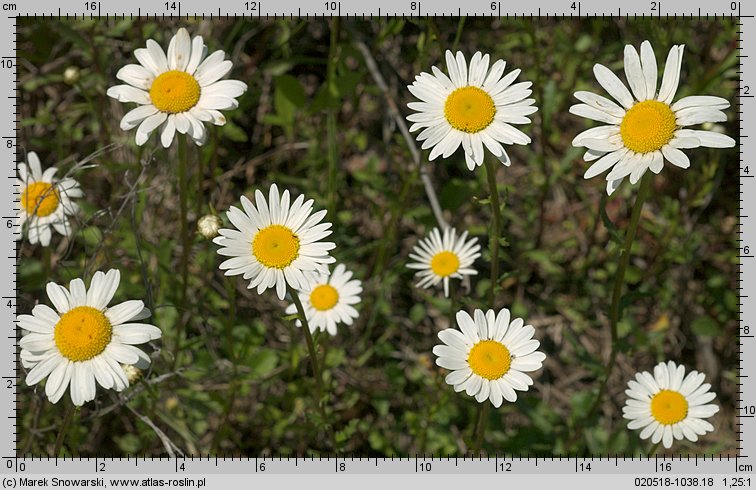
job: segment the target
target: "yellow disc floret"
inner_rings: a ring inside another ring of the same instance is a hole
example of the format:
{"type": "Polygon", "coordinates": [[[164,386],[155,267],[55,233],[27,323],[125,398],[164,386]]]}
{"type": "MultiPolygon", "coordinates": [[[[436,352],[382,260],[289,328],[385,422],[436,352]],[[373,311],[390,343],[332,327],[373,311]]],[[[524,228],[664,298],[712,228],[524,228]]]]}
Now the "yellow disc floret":
{"type": "Polygon", "coordinates": [[[433,272],[438,276],[445,277],[452,275],[459,269],[460,262],[456,254],[449,251],[442,251],[432,257],[430,266],[433,272]]]}
{"type": "Polygon", "coordinates": [[[275,224],[262,229],[255,235],[252,245],[252,250],[254,255],[259,262],[265,266],[271,268],[283,269],[292,263],[299,255],[300,242],[298,237],[287,227],[275,224]]]}
{"type": "Polygon", "coordinates": [[[200,86],[196,79],[191,75],[185,72],[176,70],[161,73],[153,82],[150,88],[149,92],[152,103],[159,111],[170,113],[179,113],[187,111],[196,105],[199,100],[201,91],[200,86]]]}
{"type": "Polygon", "coordinates": [[[676,116],[667,104],[654,100],[647,100],[636,104],[628,110],[622,120],[620,127],[620,133],[625,147],[637,153],[646,153],[659,150],[673,138],[676,128],[676,116]]]}
{"type": "Polygon", "coordinates": [[[480,88],[472,86],[468,86],[454,90],[447,98],[444,107],[444,113],[447,120],[451,126],[458,130],[468,133],[476,133],[488,127],[492,122],[496,113],[496,109],[492,97],[485,91],[480,88]]]}
{"type": "Polygon", "coordinates": [[[667,390],[662,390],[653,397],[651,401],[651,412],[653,416],[660,424],[667,425],[672,425],[681,421],[687,417],[688,409],[688,403],[685,397],[677,391],[667,390]]]}
{"type": "Polygon", "coordinates": [[[314,288],[310,294],[310,303],[316,310],[325,311],[332,309],[337,304],[339,297],[338,291],[332,286],[328,284],[322,284],[314,288]]]}
{"type": "Polygon", "coordinates": [[[83,361],[91,359],[102,353],[109,344],[112,337],[112,325],[104,313],[98,309],[87,306],[78,306],[63,314],[54,329],[54,341],[58,349],[63,356],[72,361],[83,361]]]}
{"type": "Polygon", "coordinates": [[[468,363],[474,373],[488,380],[495,380],[500,378],[506,374],[509,370],[511,365],[511,356],[509,351],[506,346],[499,342],[494,340],[483,340],[474,345],[470,351],[468,357],[468,363]]]}
{"type": "Polygon", "coordinates": [[[58,190],[54,188],[52,184],[44,182],[35,182],[28,185],[22,194],[21,198],[21,202],[27,214],[42,217],[48,216],[54,212],[58,208],[60,197],[58,190]]]}

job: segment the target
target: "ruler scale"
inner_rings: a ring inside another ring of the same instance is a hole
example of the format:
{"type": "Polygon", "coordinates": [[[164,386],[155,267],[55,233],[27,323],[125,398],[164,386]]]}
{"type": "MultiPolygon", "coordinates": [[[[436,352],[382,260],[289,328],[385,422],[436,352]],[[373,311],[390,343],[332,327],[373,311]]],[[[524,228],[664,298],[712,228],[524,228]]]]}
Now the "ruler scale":
{"type": "MultiPolygon", "coordinates": [[[[135,484],[144,485],[151,478],[177,486],[198,486],[201,480],[206,487],[248,488],[256,482],[276,484],[282,476],[329,475],[328,486],[365,485],[365,480],[354,480],[354,475],[424,475],[432,485],[446,486],[452,481],[436,475],[480,475],[505,486],[517,482],[533,485],[532,474],[546,482],[550,475],[580,476],[579,484],[588,488],[606,488],[606,484],[624,486],[688,486],[728,488],[750,485],[756,458],[756,390],[751,379],[756,373],[756,311],[749,293],[756,290],[756,193],[756,172],[745,173],[756,151],[751,135],[756,124],[749,111],[756,110],[756,65],[750,49],[756,45],[756,6],[742,1],[689,1],[671,0],[638,2],[543,0],[523,4],[498,1],[455,2],[447,0],[387,0],[380,3],[354,0],[329,1],[265,0],[250,1],[218,0],[209,5],[198,0],[117,2],[111,1],[60,0],[28,2],[0,2],[0,31],[5,40],[1,53],[0,82],[7,96],[1,98],[0,137],[8,171],[0,188],[3,226],[1,262],[4,271],[13,271],[0,279],[3,319],[8,332],[0,348],[0,405],[4,415],[0,420],[0,462],[4,487],[23,486],[22,479],[59,478],[70,482],[79,478],[102,479],[102,486],[135,484]],[[13,186],[17,162],[25,159],[15,133],[19,124],[16,46],[16,27],[20,18],[59,17],[69,19],[135,18],[180,19],[191,17],[214,19],[241,16],[255,18],[389,17],[462,16],[505,18],[555,17],[562,18],[592,17],[655,18],[737,18],[739,97],[732,103],[740,122],[740,207],[738,241],[740,248],[740,276],[738,280],[740,313],[738,408],[737,435],[739,455],[723,457],[672,457],[636,458],[601,455],[590,457],[515,457],[498,455],[482,458],[417,455],[391,458],[329,457],[318,458],[203,456],[167,458],[122,457],[60,458],[17,456],[16,388],[22,381],[16,366],[20,333],[16,321],[16,275],[18,242],[13,239],[21,233],[13,223],[19,208],[19,197],[13,186]],[[278,479],[264,480],[276,474],[278,479]]],[[[548,480],[560,485],[572,481],[548,480]]]]}

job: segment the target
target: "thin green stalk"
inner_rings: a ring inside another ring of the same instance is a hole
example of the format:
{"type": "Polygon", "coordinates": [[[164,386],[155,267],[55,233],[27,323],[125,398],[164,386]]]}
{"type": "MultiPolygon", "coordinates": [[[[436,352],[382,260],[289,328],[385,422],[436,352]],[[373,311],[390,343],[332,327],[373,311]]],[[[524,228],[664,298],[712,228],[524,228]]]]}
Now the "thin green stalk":
{"type": "Polygon", "coordinates": [[[655,456],[658,449],[661,443],[661,440],[655,444],[650,448],[648,453],[648,457],[651,458],[655,456]]]}
{"type": "Polygon", "coordinates": [[[337,140],[336,115],[333,110],[329,110],[326,118],[327,134],[327,156],[328,160],[327,191],[328,213],[332,220],[336,207],[337,195],[336,188],[338,164],[338,147],[337,140]]]}
{"type": "Polygon", "coordinates": [[[496,164],[491,158],[485,157],[485,162],[487,179],[490,192],[490,197],[492,216],[491,229],[489,243],[491,258],[491,279],[489,299],[489,304],[491,308],[495,308],[496,285],[498,284],[499,266],[499,256],[501,228],[501,208],[496,180],[496,164]]]}
{"type": "Polygon", "coordinates": [[[188,225],[187,221],[188,207],[187,154],[186,135],[178,135],[178,150],[179,166],[178,173],[180,201],[180,237],[182,246],[181,263],[181,275],[182,279],[181,292],[181,296],[182,305],[186,297],[187,291],[189,246],[188,241],[188,225]]]}
{"type": "Polygon", "coordinates": [[[620,302],[624,285],[625,274],[630,260],[632,246],[639,226],[641,214],[644,203],[648,196],[653,176],[650,172],[646,172],[641,182],[631,214],[630,222],[620,254],[618,266],[614,281],[610,311],[610,323],[611,349],[605,375],[598,394],[586,418],[589,419],[594,415],[601,405],[602,400],[606,393],[610,377],[615,366],[618,352],[618,325],[620,318],[620,302]]]}
{"type": "Polygon", "coordinates": [[[478,415],[474,438],[473,456],[478,457],[481,455],[482,446],[483,442],[490,409],[490,404],[489,400],[485,400],[479,404],[478,415]]]}
{"type": "MultiPolygon", "coordinates": [[[[326,116],[327,142],[327,158],[328,162],[327,185],[327,192],[328,212],[330,216],[336,208],[336,183],[337,177],[338,155],[336,120],[336,113],[334,109],[329,109],[326,116]]],[[[340,22],[338,17],[334,17],[332,21],[330,33],[330,44],[326,78],[327,85],[333,96],[338,96],[338,90],[336,86],[336,68],[338,63],[339,53],[339,46],[340,22]]]]}
{"type": "Polygon", "coordinates": [[[310,329],[301,301],[297,292],[294,288],[288,287],[288,290],[296,307],[299,319],[302,324],[302,328],[306,343],[316,384],[316,403],[323,422],[326,426],[326,430],[331,440],[332,448],[338,452],[333,428],[328,422],[326,416],[323,397],[324,391],[322,376],[313,338],[310,329]]]}
{"type": "Polygon", "coordinates": [[[178,170],[180,213],[180,238],[181,246],[180,267],[181,283],[180,298],[177,310],[179,314],[176,331],[175,350],[173,360],[173,366],[178,365],[178,359],[180,355],[180,349],[187,316],[184,310],[186,303],[188,284],[189,232],[187,220],[188,208],[187,154],[187,144],[185,135],[178,134],[178,152],[179,166],[178,170]]]}
{"type": "Polygon", "coordinates": [[[462,34],[466,19],[466,16],[461,16],[459,19],[457,29],[454,40],[452,44],[452,53],[456,53],[462,34]]]}
{"type": "Polygon", "coordinates": [[[58,433],[55,444],[53,454],[54,457],[59,457],[61,454],[62,447],[76,410],[73,404],[69,403],[68,402],[66,411],[63,422],[58,433]]]}

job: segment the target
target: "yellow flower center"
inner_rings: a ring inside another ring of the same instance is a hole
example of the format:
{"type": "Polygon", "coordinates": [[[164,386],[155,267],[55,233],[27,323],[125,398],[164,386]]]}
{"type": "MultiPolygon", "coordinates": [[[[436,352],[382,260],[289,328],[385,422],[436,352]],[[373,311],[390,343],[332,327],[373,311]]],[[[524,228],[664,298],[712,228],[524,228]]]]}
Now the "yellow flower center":
{"type": "Polygon", "coordinates": [[[431,269],[437,276],[446,277],[456,272],[459,267],[459,259],[455,253],[448,251],[442,251],[433,256],[431,260],[431,269]]]}
{"type": "Polygon", "coordinates": [[[688,409],[688,403],[684,396],[676,391],[666,390],[662,390],[653,397],[651,401],[651,411],[653,416],[660,424],[667,425],[672,425],[681,421],[687,417],[688,409]]]}
{"type": "Polygon", "coordinates": [[[161,73],[153,82],[150,88],[149,94],[152,102],[159,111],[170,113],[179,113],[187,111],[196,105],[199,100],[201,90],[199,84],[193,76],[185,72],[176,70],[161,73]]]}
{"type": "Polygon", "coordinates": [[[328,284],[323,284],[314,288],[310,294],[310,304],[316,309],[320,311],[326,311],[332,309],[337,304],[339,297],[337,290],[332,286],[328,284]]]}
{"type": "Polygon", "coordinates": [[[300,245],[298,237],[288,228],[284,226],[275,224],[262,229],[255,235],[252,245],[253,254],[260,263],[267,267],[272,268],[283,269],[289,265],[298,257],[300,245]]]}
{"type": "Polygon", "coordinates": [[[484,129],[491,124],[496,113],[496,109],[493,100],[489,94],[480,88],[472,86],[469,86],[457,89],[448,96],[445,103],[444,112],[446,118],[450,125],[456,129],[468,133],[476,133],[484,129]]]}
{"type": "Polygon", "coordinates": [[[509,370],[511,365],[511,356],[509,350],[502,343],[492,340],[483,340],[473,346],[468,355],[468,363],[474,373],[488,380],[495,380],[500,378],[506,374],[509,370]]]}
{"type": "Polygon", "coordinates": [[[53,187],[52,184],[44,182],[34,182],[27,186],[21,196],[21,202],[27,214],[42,217],[48,216],[56,210],[59,204],[60,196],[58,190],[53,187]]]}
{"type": "Polygon", "coordinates": [[[676,127],[676,119],[675,115],[667,104],[654,100],[647,100],[636,104],[626,112],[620,126],[620,133],[625,147],[637,153],[646,153],[659,150],[673,138],[676,127]]]}
{"type": "Polygon", "coordinates": [[[103,312],[95,308],[87,306],[80,306],[72,309],[62,315],[54,330],[54,342],[62,355],[72,361],[83,361],[91,359],[103,352],[110,342],[112,337],[112,325],[103,312]]]}

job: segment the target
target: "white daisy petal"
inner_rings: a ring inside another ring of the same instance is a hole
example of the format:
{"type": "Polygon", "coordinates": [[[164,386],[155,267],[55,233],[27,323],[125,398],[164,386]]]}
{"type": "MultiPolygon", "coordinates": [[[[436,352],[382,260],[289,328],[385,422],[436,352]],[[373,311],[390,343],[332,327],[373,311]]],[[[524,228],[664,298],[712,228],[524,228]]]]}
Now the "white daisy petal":
{"type": "Polygon", "coordinates": [[[625,74],[633,94],[638,101],[646,100],[647,94],[646,82],[641,65],[641,60],[639,55],[635,48],[631,45],[626,45],[624,51],[624,62],[625,74]]]}
{"type": "Polygon", "coordinates": [[[623,408],[623,417],[629,420],[628,427],[631,431],[641,429],[640,439],[652,438],[652,443],[662,442],[666,448],[670,448],[675,440],[687,439],[693,442],[698,441],[698,436],[714,429],[712,425],[703,419],[710,417],[719,411],[718,405],[699,405],[696,396],[705,396],[708,401],[714,400],[715,395],[707,390],[711,387],[702,383],[704,376],[694,371],[685,376],[685,367],[671,362],[658,364],[654,367],[653,374],[646,372],[637,373],[634,380],[629,380],[627,393],[630,397],[623,408]]]}
{"type": "Polygon", "coordinates": [[[467,239],[467,233],[462,233],[459,237],[455,228],[447,228],[442,231],[435,227],[428,236],[420,241],[413,249],[410,257],[413,261],[406,265],[409,269],[416,270],[416,279],[426,278],[418,282],[418,287],[426,288],[440,284],[444,286],[444,294],[448,298],[448,286],[450,278],[462,280],[465,275],[472,275],[477,273],[472,267],[473,263],[480,255],[480,247],[477,243],[477,238],[467,239]]]}
{"type": "Polygon", "coordinates": [[[600,85],[626,109],[632,108],[633,100],[632,96],[625,85],[621,81],[613,72],[606,67],[600,64],[595,64],[593,70],[596,78],[600,85]]]}
{"type": "MultiPolygon", "coordinates": [[[[236,99],[246,91],[247,87],[243,82],[232,80],[220,80],[229,73],[233,66],[232,62],[225,59],[225,53],[220,49],[209,56],[201,36],[192,39],[185,28],[180,28],[169,42],[167,53],[152,39],[147,40],[147,47],[135,50],[134,55],[140,64],[125,65],[116,76],[130,85],[111,86],[107,91],[107,95],[122,102],[135,102],[143,106],[132,110],[123,117],[120,125],[123,130],[137,129],[135,140],[138,146],[145,144],[151,133],[162,125],[161,142],[164,147],[170,146],[176,131],[189,135],[197,145],[202,145],[208,137],[202,122],[210,122],[216,125],[223,125],[227,121],[220,110],[238,108],[236,99]]],[[[41,235],[37,238],[41,240],[46,236],[41,235]]]]}
{"type": "Polygon", "coordinates": [[[673,46],[668,55],[658,97],[656,91],[658,73],[655,56],[650,43],[644,40],[639,52],[631,45],[626,46],[624,52],[624,69],[632,94],[612,71],[600,64],[594,65],[594,74],[604,89],[620,103],[621,107],[598,95],[582,91],[576,92],[574,96],[585,103],[572,106],[569,110],[572,114],[608,124],[591,128],[581,133],[573,139],[572,146],[588,148],[583,157],[586,162],[597,160],[586,172],[585,178],[591,178],[611,168],[607,177],[606,191],[609,196],[618,188],[624,178],[628,177],[632,184],[637,184],[648,169],[657,174],[663,170],[665,159],[677,167],[686,168],[690,166],[689,158],[680,150],[705,146],[723,148],[735,146],[735,141],[728,136],[708,131],[687,130],[678,128],[703,123],[725,122],[728,116],[723,111],[730,106],[729,102],[721,97],[692,95],[672,103],[679,84],[684,45],[673,46]]]}
{"type": "Polygon", "coordinates": [[[51,403],[57,403],[69,387],[71,399],[75,405],[80,406],[95,398],[97,384],[107,389],[122,390],[128,385],[114,369],[121,369],[117,362],[132,364],[144,362],[150,356],[130,344],[139,344],[158,339],[161,335],[160,329],[150,324],[121,324],[122,319],[144,317],[144,309],[141,301],[127,302],[108,310],[107,304],[112,298],[118,285],[120,276],[118,270],[111,270],[106,273],[95,271],[88,289],[80,278],[71,280],[69,289],[50,283],[47,288],[49,298],[61,312],[60,316],[49,307],[40,304],[32,310],[32,315],[20,315],[19,320],[22,327],[26,326],[29,332],[20,341],[22,363],[31,368],[27,376],[27,384],[36,384],[46,378],[45,392],[51,403]]]}
{"type": "Polygon", "coordinates": [[[665,103],[670,104],[673,99],[678,87],[680,76],[684,45],[673,46],[668,55],[665,65],[662,81],[657,100],[665,103]]]}
{"type": "Polygon", "coordinates": [[[644,80],[646,87],[646,98],[642,100],[654,99],[656,96],[656,90],[658,71],[655,54],[649,41],[645,40],[641,45],[640,54],[644,80]]]}
{"type": "Polygon", "coordinates": [[[504,166],[509,166],[511,161],[503,145],[516,144],[529,145],[530,138],[510,124],[526,124],[531,121],[528,116],[537,111],[533,99],[529,99],[531,82],[512,83],[521,71],[514,70],[502,78],[506,63],[501,60],[495,61],[489,71],[490,56],[477,51],[472,57],[468,66],[463,54],[445,51],[448,76],[435,67],[431,68],[433,74],[421,73],[407,89],[422,102],[410,102],[407,107],[416,112],[406,118],[412,123],[410,132],[420,131],[416,139],[422,142],[421,148],[430,150],[429,160],[433,161],[439,157],[449,158],[461,145],[467,167],[472,170],[483,164],[485,150],[490,151],[504,166]]]}
{"type": "Polygon", "coordinates": [[[523,320],[518,318],[511,322],[509,310],[503,309],[497,313],[492,310],[485,311],[475,310],[472,317],[465,311],[459,311],[456,316],[458,329],[448,329],[439,333],[439,337],[445,344],[435,346],[432,351],[437,356],[436,364],[443,368],[454,371],[446,377],[446,382],[454,387],[455,391],[464,391],[481,403],[489,400],[497,409],[504,400],[514,402],[517,398],[516,390],[527,391],[533,384],[533,379],[525,373],[535,371],[541,368],[545,355],[540,352],[532,352],[538,345],[538,341],[532,339],[534,331],[533,326],[524,326],[523,320]]]}

